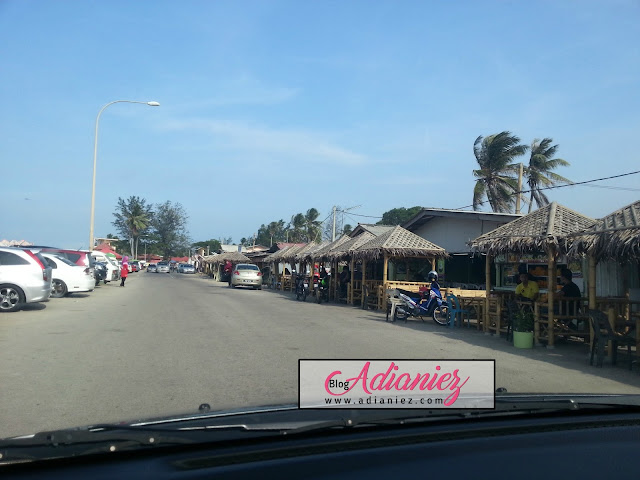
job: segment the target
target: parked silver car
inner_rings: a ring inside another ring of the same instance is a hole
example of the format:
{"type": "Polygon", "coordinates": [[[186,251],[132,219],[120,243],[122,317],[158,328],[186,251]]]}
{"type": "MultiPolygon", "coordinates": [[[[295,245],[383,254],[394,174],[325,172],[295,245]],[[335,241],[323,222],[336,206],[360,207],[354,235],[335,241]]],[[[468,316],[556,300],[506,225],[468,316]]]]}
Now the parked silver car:
{"type": "Polygon", "coordinates": [[[44,301],[48,300],[51,294],[52,280],[52,269],[37,249],[32,250],[9,247],[0,247],[0,312],[10,312],[18,310],[24,304],[44,301]]]}
{"type": "Polygon", "coordinates": [[[178,273],[190,273],[195,274],[196,272],[195,267],[191,264],[180,264],[178,268],[178,273]]]}
{"type": "Polygon", "coordinates": [[[229,285],[234,288],[238,286],[250,286],[256,289],[262,289],[262,273],[256,265],[250,264],[238,264],[233,269],[229,285]]]}
{"type": "Polygon", "coordinates": [[[170,273],[170,267],[168,262],[159,262],[157,265],[157,273],[170,273]]]}

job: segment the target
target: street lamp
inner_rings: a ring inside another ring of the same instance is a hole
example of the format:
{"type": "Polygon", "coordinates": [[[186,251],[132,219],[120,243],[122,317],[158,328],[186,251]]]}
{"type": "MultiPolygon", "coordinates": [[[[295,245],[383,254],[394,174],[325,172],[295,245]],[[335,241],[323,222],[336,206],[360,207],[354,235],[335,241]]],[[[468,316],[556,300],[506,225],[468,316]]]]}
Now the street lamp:
{"type": "Polygon", "coordinates": [[[96,174],[97,158],[98,134],[99,119],[102,113],[108,106],[117,103],[130,103],[143,104],[155,107],[161,105],[155,101],[146,102],[125,100],[116,100],[118,101],[113,101],[103,106],[96,117],[95,134],[94,149],[93,172],[92,192],[91,209],[90,232],[89,250],[93,250],[94,236],[95,201],[96,174]]]}

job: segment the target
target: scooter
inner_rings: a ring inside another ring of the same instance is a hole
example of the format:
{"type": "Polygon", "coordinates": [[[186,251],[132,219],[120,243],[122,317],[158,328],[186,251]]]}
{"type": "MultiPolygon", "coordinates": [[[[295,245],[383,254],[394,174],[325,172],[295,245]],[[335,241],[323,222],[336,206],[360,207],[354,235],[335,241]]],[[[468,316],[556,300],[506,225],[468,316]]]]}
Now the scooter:
{"type": "Polygon", "coordinates": [[[302,301],[306,301],[306,298],[309,292],[309,284],[307,279],[302,275],[296,275],[295,280],[295,286],[296,300],[300,300],[302,297],[302,301]]]}
{"type": "Polygon", "coordinates": [[[323,300],[328,303],[329,299],[330,279],[330,275],[326,275],[323,279],[319,280],[318,286],[316,291],[317,303],[320,304],[323,300]]]}
{"type": "Polygon", "coordinates": [[[431,317],[438,325],[446,325],[450,322],[447,304],[443,301],[441,292],[438,285],[432,283],[431,288],[424,292],[419,293],[417,299],[415,293],[396,289],[388,305],[387,310],[386,321],[396,322],[399,318],[407,322],[410,317],[420,318],[424,322],[426,317],[431,317]]]}

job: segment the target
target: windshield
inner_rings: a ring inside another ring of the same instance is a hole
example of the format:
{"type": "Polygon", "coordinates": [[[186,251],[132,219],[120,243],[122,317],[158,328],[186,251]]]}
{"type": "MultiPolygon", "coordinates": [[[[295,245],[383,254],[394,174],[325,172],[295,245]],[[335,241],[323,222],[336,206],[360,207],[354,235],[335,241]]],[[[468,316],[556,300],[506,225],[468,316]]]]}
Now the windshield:
{"type": "Polygon", "coordinates": [[[56,260],[54,261],[58,261],[70,266],[77,266],[76,264],[66,258],[61,256],[54,255],[49,258],[52,258],[56,260]]]}
{"type": "Polygon", "coordinates": [[[477,369],[488,385],[515,393],[640,393],[638,336],[640,331],[640,190],[637,143],[640,120],[640,7],[633,1],[538,2],[354,0],[328,3],[293,0],[48,2],[5,0],[0,3],[2,66],[0,122],[3,173],[0,202],[5,208],[0,241],[65,250],[63,263],[75,263],[90,251],[123,259],[91,277],[89,268],[69,280],[60,267],[51,273],[0,265],[1,283],[29,282],[0,313],[0,438],[68,427],[195,413],[202,403],[219,412],[268,405],[299,405],[328,364],[341,371],[353,364],[318,363],[304,370],[301,360],[360,362],[390,361],[368,366],[371,376],[389,371],[381,392],[362,390],[362,383],[336,377],[324,409],[336,407],[335,398],[372,399],[386,393],[405,395],[417,371],[436,371],[434,364],[405,366],[402,361],[442,361],[438,373],[470,368],[466,361],[492,361],[490,370],[477,369]]]}

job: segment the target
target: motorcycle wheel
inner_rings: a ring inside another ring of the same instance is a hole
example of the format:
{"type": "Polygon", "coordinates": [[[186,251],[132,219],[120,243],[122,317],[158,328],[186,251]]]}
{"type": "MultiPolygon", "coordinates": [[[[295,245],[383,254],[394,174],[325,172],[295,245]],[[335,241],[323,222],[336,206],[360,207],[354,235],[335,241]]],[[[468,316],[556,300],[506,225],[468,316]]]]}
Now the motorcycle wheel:
{"type": "Polygon", "coordinates": [[[323,293],[319,292],[317,294],[317,303],[320,304],[322,300],[322,294],[323,293]]]}
{"type": "Polygon", "coordinates": [[[300,292],[298,291],[296,291],[296,300],[299,301],[300,299],[300,292]]]}
{"type": "Polygon", "coordinates": [[[434,310],[432,315],[435,322],[440,325],[449,325],[449,314],[447,305],[440,305],[442,306],[437,306],[434,310]]]}
{"type": "Polygon", "coordinates": [[[302,301],[305,302],[306,302],[307,295],[307,291],[305,290],[303,293],[302,301]]]}

